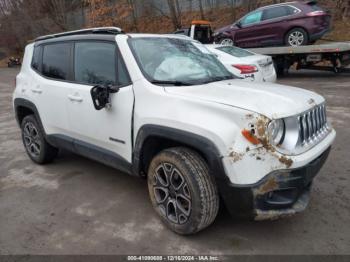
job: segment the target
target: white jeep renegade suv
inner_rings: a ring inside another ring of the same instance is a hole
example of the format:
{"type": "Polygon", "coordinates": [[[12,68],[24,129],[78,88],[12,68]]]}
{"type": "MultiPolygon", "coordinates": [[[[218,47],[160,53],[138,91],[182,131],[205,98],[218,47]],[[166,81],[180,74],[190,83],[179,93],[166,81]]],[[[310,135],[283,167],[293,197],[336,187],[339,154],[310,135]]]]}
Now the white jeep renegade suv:
{"type": "Polygon", "coordinates": [[[175,36],[163,35],[125,34],[119,28],[97,28],[41,37],[26,47],[22,69],[17,77],[13,101],[17,120],[21,128],[24,146],[30,158],[39,165],[53,161],[59,148],[67,149],[130,174],[147,178],[150,198],[155,210],[166,225],[177,233],[190,234],[202,230],[214,221],[221,202],[235,216],[247,216],[257,220],[272,219],[297,213],[307,208],[312,180],[325,162],[336,134],[327,122],[324,98],[312,92],[296,88],[272,84],[254,84],[235,79],[216,58],[202,45],[196,41],[175,36]]]}

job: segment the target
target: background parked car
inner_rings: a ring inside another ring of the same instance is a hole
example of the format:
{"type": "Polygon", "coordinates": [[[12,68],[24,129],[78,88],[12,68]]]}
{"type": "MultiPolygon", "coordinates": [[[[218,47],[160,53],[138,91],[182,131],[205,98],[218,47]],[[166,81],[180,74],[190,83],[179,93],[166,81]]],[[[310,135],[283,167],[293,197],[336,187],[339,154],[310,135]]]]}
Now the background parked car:
{"type": "Polygon", "coordinates": [[[270,56],[261,55],[236,47],[232,46],[214,45],[206,45],[207,48],[218,57],[218,58],[225,66],[228,70],[236,76],[241,77],[248,81],[265,82],[276,82],[276,73],[272,59],[270,56]]]}
{"type": "Polygon", "coordinates": [[[13,57],[9,58],[9,59],[7,64],[9,68],[12,67],[16,66],[20,66],[21,64],[20,58],[16,58],[13,57]]]}
{"type": "Polygon", "coordinates": [[[232,25],[229,25],[218,30],[214,33],[215,42],[225,45],[233,45],[241,47],[250,47],[273,46],[278,45],[297,46],[311,44],[318,40],[330,30],[330,17],[329,13],[323,10],[317,5],[315,1],[306,1],[304,2],[292,2],[274,5],[266,6],[249,13],[238,21],[232,25]]]}

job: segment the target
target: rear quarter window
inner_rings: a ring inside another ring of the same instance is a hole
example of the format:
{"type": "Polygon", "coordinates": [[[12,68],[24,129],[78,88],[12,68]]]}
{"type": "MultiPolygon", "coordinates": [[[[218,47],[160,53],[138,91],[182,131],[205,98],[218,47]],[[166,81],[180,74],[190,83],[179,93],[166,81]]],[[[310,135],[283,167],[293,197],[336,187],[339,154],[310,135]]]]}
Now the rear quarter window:
{"type": "Polygon", "coordinates": [[[33,56],[32,60],[31,65],[33,69],[39,72],[40,71],[41,61],[41,48],[42,50],[41,46],[36,46],[35,48],[34,46],[33,56]]]}
{"type": "Polygon", "coordinates": [[[323,11],[323,9],[316,4],[309,4],[309,5],[313,12],[314,11],[323,11]]]}

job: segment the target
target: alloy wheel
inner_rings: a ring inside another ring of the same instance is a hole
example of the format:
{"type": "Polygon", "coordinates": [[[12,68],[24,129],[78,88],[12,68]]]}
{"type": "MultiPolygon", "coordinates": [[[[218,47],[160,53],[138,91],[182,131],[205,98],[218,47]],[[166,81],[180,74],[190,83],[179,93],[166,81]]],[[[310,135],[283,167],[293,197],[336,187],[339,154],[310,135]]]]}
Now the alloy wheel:
{"type": "Polygon", "coordinates": [[[304,41],[304,34],[302,32],[298,31],[295,31],[291,33],[288,38],[288,42],[290,45],[291,46],[298,46],[302,45],[302,44],[304,41]]]}
{"type": "Polygon", "coordinates": [[[187,182],[184,177],[177,168],[173,165],[169,163],[162,163],[157,167],[155,172],[153,176],[153,190],[156,202],[163,216],[167,219],[173,223],[178,224],[183,224],[187,222],[191,213],[191,197],[189,189],[187,182]]]}
{"type": "Polygon", "coordinates": [[[23,131],[23,137],[26,148],[30,155],[34,157],[38,157],[40,154],[41,149],[41,145],[40,136],[38,131],[34,124],[30,122],[29,122],[25,124],[23,131]]]}
{"type": "Polygon", "coordinates": [[[228,46],[234,46],[234,43],[232,39],[226,38],[224,39],[220,42],[221,45],[228,46]]]}

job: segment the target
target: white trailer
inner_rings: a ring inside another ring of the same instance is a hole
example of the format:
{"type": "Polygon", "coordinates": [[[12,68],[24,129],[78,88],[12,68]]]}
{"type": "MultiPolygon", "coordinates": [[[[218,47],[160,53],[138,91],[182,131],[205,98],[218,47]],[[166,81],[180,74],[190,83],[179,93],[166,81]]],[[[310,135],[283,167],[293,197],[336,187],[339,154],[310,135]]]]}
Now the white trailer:
{"type": "Polygon", "coordinates": [[[332,71],[336,73],[350,73],[350,68],[347,67],[350,65],[350,42],[337,42],[326,44],[292,47],[272,47],[248,49],[259,54],[268,55],[273,58],[277,74],[282,75],[288,71],[291,66],[295,65],[296,69],[307,69],[328,71],[332,71]]]}

